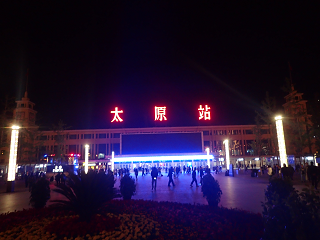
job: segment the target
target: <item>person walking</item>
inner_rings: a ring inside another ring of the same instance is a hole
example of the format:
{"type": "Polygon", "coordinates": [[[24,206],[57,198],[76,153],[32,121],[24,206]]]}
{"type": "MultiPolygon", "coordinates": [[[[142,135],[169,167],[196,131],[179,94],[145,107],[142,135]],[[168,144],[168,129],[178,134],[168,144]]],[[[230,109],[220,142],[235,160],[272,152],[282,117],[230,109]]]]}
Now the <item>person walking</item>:
{"type": "Polygon", "coordinates": [[[303,184],[306,180],[306,171],[304,166],[303,165],[302,163],[300,169],[301,178],[301,182],[303,182],[303,184]]]}
{"type": "Polygon", "coordinates": [[[317,169],[313,164],[313,162],[311,162],[309,167],[308,168],[307,173],[308,177],[311,181],[311,183],[315,190],[317,190],[317,183],[318,185],[317,176],[317,169]]]}
{"type": "Polygon", "coordinates": [[[197,188],[198,186],[196,176],[196,169],[197,171],[196,167],[195,167],[192,172],[192,181],[190,185],[190,187],[192,187],[194,182],[195,182],[197,188]]]}
{"type": "Polygon", "coordinates": [[[138,173],[138,169],[136,168],[134,170],[136,179],[137,181],[138,173]]]}
{"type": "Polygon", "coordinates": [[[142,168],[142,176],[146,175],[145,174],[145,168],[142,168]]]}
{"type": "Polygon", "coordinates": [[[171,182],[174,187],[175,185],[173,181],[173,173],[174,171],[172,166],[171,168],[170,166],[168,176],[169,178],[168,187],[170,187],[171,182]]]}
{"type": "Polygon", "coordinates": [[[151,172],[152,182],[152,191],[153,189],[156,190],[157,182],[158,171],[156,167],[153,167],[151,172]]]}
{"type": "Polygon", "coordinates": [[[204,172],[202,166],[200,168],[200,184],[202,185],[203,178],[204,172]]]}
{"type": "Polygon", "coordinates": [[[272,177],[272,173],[273,171],[270,165],[269,164],[267,171],[267,173],[269,177],[269,181],[270,181],[272,177]]]}

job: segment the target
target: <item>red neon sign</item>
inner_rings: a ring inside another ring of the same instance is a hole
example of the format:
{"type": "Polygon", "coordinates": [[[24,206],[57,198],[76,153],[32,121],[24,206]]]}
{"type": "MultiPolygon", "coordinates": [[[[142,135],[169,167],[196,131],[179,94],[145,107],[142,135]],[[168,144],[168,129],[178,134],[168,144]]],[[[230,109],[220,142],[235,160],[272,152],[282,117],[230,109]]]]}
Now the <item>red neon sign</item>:
{"type": "Polygon", "coordinates": [[[123,113],[123,110],[118,110],[118,107],[115,107],[115,110],[110,112],[114,114],[114,118],[113,119],[111,122],[115,122],[114,121],[118,122],[122,122],[123,120],[119,115],[119,113],[123,113]]]}
{"type": "Polygon", "coordinates": [[[165,105],[164,107],[159,107],[155,106],[155,121],[160,121],[167,120],[166,115],[166,109],[165,105]]]}
{"type": "Polygon", "coordinates": [[[207,105],[205,105],[204,109],[201,104],[198,109],[199,113],[199,120],[211,120],[210,109],[211,108],[207,105]]]}

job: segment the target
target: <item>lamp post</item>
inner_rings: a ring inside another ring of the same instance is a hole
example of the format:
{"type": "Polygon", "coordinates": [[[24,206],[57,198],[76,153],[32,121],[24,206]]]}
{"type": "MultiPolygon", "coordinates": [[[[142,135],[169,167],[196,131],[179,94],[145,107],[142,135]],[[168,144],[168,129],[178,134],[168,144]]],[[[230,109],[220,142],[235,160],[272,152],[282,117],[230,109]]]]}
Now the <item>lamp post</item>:
{"type": "Polygon", "coordinates": [[[7,187],[7,192],[12,192],[14,191],[15,181],[16,168],[17,154],[18,143],[19,133],[19,126],[12,126],[11,139],[10,147],[9,162],[8,170],[7,187]]]}
{"type": "Polygon", "coordinates": [[[207,163],[209,170],[210,168],[210,155],[209,157],[210,148],[206,148],[207,158],[207,163]]]}
{"type": "Polygon", "coordinates": [[[230,164],[229,146],[229,140],[224,140],[224,142],[223,142],[225,145],[225,149],[226,163],[226,170],[227,168],[227,171],[230,164]]]}
{"type": "Polygon", "coordinates": [[[85,146],[85,172],[87,175],[88,171],[88,160],[89,150],[89,146],[87,143],[85,146]]]}
{"type": "Polygon", "coordinates": [[[280,167],[284,165],[282,164],[286,164],[287,167],[288,165],[287,156],[286,151],[285,140],[283,127],[282,116],[279,116],[275,117],[276,122],[276,126],[278,142],[279,149],[280,161],[280,167]]]}
{"type": "Polygon", "coordinates": [[[114,151],[112,151],[111,165],[111,170],[113,173],[114,169],[114,151]]]}

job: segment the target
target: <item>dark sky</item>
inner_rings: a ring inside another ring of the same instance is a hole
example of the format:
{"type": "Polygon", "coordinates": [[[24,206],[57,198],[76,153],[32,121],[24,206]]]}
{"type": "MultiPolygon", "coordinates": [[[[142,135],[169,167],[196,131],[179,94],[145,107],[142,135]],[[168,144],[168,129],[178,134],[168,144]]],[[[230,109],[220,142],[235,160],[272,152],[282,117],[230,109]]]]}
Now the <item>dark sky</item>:
{"type": "Polygon", "coordinates": [[[219,4],[212,1],[106,1],[105,5],[83,4],[64,1],[42,1],[30,3],[13,1],[9,4],[3,2],[0,7],[0,85],[1,100],[6,94],[20,99],[25,91],[26,73],[29,67],[29,78],[28,91],[30,99],[35,102],[39,124],[44,127],[49,128],[60,119],[73,128],[88,128],[174,126],[243,124],[254,124],[255,111],[265,96],[266,91],[277,98],[279,108],[284,103],[282,87],[285,77],[289,77],[288,62],[292,65],[292,78],[297,90],[304,92],[306,99],[312,99],[314,94],[320,90],[320,35],[319,6],[312,3],[293,1],[257,1],[247,2],[241,1],[219,4]],[[209,104],[211,108],[212,120],[208,122],[198,122],[197,108],[199,104],[209,104]],[[168,122],[160,123],[153,121],[155,106],[167,106],[168,122]],[[123,123],[111,124],[112,116],[110,112],[116,106],[124,110],[123,123]]]}

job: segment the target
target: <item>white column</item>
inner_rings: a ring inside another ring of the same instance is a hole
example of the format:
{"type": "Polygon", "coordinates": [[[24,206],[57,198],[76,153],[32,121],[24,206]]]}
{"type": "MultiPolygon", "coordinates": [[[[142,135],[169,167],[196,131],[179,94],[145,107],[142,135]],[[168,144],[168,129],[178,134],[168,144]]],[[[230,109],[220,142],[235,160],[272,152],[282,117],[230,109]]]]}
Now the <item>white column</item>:
{"type": "Polygon", "coordinates": [[[111,171],[114,171],[114,151],[112,151],[111,165],[111,171]]]}
{"type": "Polygon", "coordinates": [[[7,192],[13,192],[14,190],[14,186],[16,171],[17,151],[18,146],[19,130],[19,126],[12,126],[11,139],[10,147],[9,162],[8,170],[7,185],[7,192]]]}
{"type": "Polygon", "coordinates": [[[226,165],[226,169],[228,169],[230,164],[230,160],[229,145],[229,140],[224,140],[225,148],[226,165]]]}
{"type": "Polygon", "coordinates": [[[275,116],[276,124],[277,134],[278,140],[279,152],[281,165],[280,167],[284,166],[282,165],[285,164],[286,164],[287,167],[288,165],[286,150],[285,141],[283,127],[282,117],[281,116],[277,116],[276,118],[275,116]]]}
{"type": "Polygon", "coordinates": [[[206,148],[207,156],[207,163],[209,170],[210,168],[210,155],[209,157],[210,148],[206,148]]]}
{"type": "Polygon", "coordinates": [[[85,172],[87,175],[88,171],[88,160],[89,146],[87,143],[85,146],[85,172]]]}

